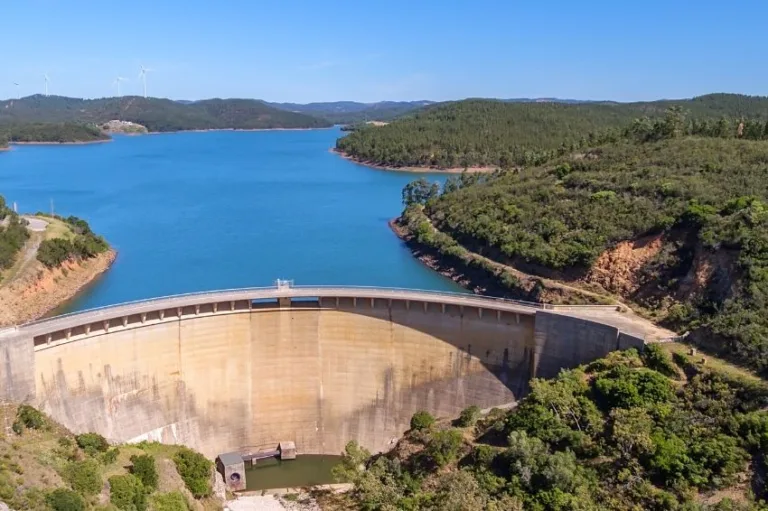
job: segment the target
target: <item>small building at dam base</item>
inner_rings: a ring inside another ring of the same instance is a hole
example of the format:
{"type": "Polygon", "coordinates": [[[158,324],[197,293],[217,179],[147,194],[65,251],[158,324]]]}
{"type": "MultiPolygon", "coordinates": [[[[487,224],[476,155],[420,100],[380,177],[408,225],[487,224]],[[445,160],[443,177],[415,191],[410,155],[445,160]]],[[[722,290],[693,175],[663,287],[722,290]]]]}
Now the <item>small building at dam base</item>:
{"type": "Polygon", "coordinates": [[[438,416],[452,417],[471,404],[486,408],[512,403],[526,393],[530,378],[555,376],[560,370],[588,362],[617,349],[643,348],[643,334],[626,329],[615,306],[589,309],[561,308],[470,295],[395,289],[342,287],[282,287],[258,288],[201,293],[141,301],[56,317],[0,331],[0,401],[30,403],[76,433],[95,431],[114,442],[154,441],[188,445],[212,458],[225,453],[238,453],[248,446],[275,446],[289,438],[300,454],[339,454],[350,439],[374,452],[389,450],[408,427],[411,415],[421,409],[438,416]]]}

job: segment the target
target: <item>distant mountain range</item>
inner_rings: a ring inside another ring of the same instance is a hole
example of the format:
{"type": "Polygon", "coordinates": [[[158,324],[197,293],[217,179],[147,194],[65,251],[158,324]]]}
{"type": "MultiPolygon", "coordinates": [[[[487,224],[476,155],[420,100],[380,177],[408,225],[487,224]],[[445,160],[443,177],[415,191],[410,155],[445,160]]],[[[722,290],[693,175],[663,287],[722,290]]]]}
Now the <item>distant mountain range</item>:
{"type": "Polygon", "coordinates": [[[51,123],[71,122],[100,124],[115,119],[133,122],[145,126],[151,131],[170,131],[220,129],[319,128],[331,126],[330,122],[322,118],[275,108],[266,104],[262,101],[249,99],[211,99],[186,103],[167,99],[130,96],[87,100],[58,96],[35,95],[15,100],[0,101],[0,124],[51,123]]]}
{"type": "Polygon", "coordinates": [[[435,102],[423,100],[421,101],[385,101],[373,103],[365,103],[349,101],[327,102],[320,102],[304,104],[294,103],[266,103],[270,106],[284,110],[321,117],[337,124],[348,124],[373,120],[382,121],[387,121],[411,111],[435,104],[435,102]]]}
{"type": "MultiPolygon", "coordinates": [[[[437,103],[428,100],[412,101],[385,101],[370,103],[348,101],[307,103],[270,103],[253,99],[210,99],[195,101],[177,101],[166,99],[131,96],[95,99],[83,99],[58,96],[35,95],[19,99],[0,101],[0,125],[35,123],[91,123],[100,124],[116,119],[144,125],[151,131],[170,131],[220,129],[318,128],[339,124],[353,124],[369,121],[388,121],[440,106],[477,100],[473,99],[437,103]]],[[[765,98],[731,94],[712,94],[690,99],[627,103],[551,98],[517,98],[486,100],[504,103],[550,103],[576,105],[600,105],[634,112],[638,115],[658,112],[671,106],[680,106],[694,113],[707,116],[728,115],[738,112],[747,117],[765,115],[765,98]]]]}

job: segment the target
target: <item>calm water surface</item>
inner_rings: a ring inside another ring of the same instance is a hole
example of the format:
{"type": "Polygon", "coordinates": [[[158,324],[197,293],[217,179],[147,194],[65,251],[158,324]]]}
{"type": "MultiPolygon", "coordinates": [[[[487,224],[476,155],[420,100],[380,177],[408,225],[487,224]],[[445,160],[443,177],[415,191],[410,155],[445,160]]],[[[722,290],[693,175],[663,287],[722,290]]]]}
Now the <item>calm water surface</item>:
{"type": "Polygon", "coordinates": [[[327,455],[300,455],[294,460],[281,460],[274,458],[260,460],[252,466],[246,465],[246,489],[250,491],[279,488],[289,488],[313,486],[333,483],[337,483],[332,474],[333,467],[341,462],[341,456],[327,455]]]}
{"type": "Polygon", "coordinates": [[[383,172],[354,164],[328,152],[342,132],[336,129],[305,131],[179,133],[136,137],[118,137],[112,143],[77,146],[25,146],[0,154],[0,192],[22,212],[48,211],[52,199],[57,214],[82,216],[120,252],[114,267],[67,307],[70,311],[164,295],[224,288],[271,285],[276,278],[293,279],[296,284],[369,285],[460,291],[457,285],[420,264],[391,232],[386,222],[401,211],[401,188],[418,174],[383,172]]]}

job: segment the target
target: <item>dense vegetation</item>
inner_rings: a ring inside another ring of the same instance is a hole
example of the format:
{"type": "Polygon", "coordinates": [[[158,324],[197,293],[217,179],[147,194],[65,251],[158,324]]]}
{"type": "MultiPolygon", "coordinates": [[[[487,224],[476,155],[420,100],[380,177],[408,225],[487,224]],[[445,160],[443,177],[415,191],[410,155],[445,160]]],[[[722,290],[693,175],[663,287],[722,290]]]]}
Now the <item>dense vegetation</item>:
{"type": "MultiPolygon", "coordinates": [[[[150,443],[112,446],[99,434],[89,433],[74,436],[35,409],[25,405],[16,408],[4,404],[0,409],[0,416],[4,422],[13,421],[12,431],[0,436],[0,500],[15,510],[54,511],[77,511],[115,509],[126,511],[183,511],[221,508],[221,501],[212,498],[197,502],[191,493],[182,486],[170,460],[183,448],[150,443]],[[164,467],[161,475],[159,466],[164,467]]],[[[198,453],[184,448],[186,458],[205,459],[198,453]]],[[[201,476],[209,486],[212,474],[209,461],[206,473],[201,476]]]]}
{"type": "Polygon", "coordinates": [[[331,126],[328,121],[302,114],[276,109],[258,100],[235,99],[215,99],[186,103],[156,98],[130,97],[109,98],[89,100],[56,96],[33,95],[19,100],[0,102],[0,124],[61,123],[101,124],[116,119],[137,123],[147,127],[151,131],[172,131],[206,129],[257,129],[280,128],[310,128],[331,126]]]}
{"type": "Polygon", "coordinates": [[[4,125],[0,125],[0,138],[12,143],[27,143],[32,142],[55,143],[90,142],[109,140],[108,136],[96,125],[67,122],[68,123],[39,123],[4,125]]]}
{"type": "Polygon", "coordinates": [[[24,245],[25,241],[29,238],[29,234],[26,228],[26,223],[11,209],[6,205],[4,197],[0,195],[0,272],[11,267],[15,261],[18,253],[24,245]]]}
{"type": "Polygon", "coordinates": [[[622,353],[617,352],[586,367],[563,372],[553,380],[533,380],[530,394],[511,412],[495,410],[475,423],[463,423],[454,428],[444,422],[410,431],[391,453],[372,457],[353,442],[348,444],[342,465],[335,470],[338,477],[353,481],[352,507],[367,510],[438,510],[442,511],[519,510],[733,510],[764,509],[766,452],[768,437],[768,386],[763,382],[708,369],[677,353],[674,360],[657,345],[651,345],[643,356],[632,350],[622,353]]]}
{"type": "Polygon", "coordinates": [[[415,183],[404,189],[404,201],[410,205],[403,218],[418,241],[434,247],[448,257],[458,256],[467,249],[533,273],[568,279],[582,277],[602,252],[619,242],[651,234],[663,234],[665,248],[635,276],[639,283],[628,298],[650,309],[659,310],[672,326],[693,330],[693,339],[735,357],[761,371],[768,371],[768,214],[768,180],[768,123],[761,121],[687,121],[680,110],[671,110],[659,120],[639,119],[609,143],[560,158],[546,166],[486,176],[466,176],[448,181],[442,193],[425,183],[415,183]]]}
{"type": "MultiPolygon", "coordinates": [[[[64,222],[72,229],[73,237],[61,237],[43,240],[40,245],[37,254],[37,259],[47,267],[51,268],[56,267],[68,260],[76,261],[89,259],[108,250],[110,245],[100,236],[95,234],[85,220],[72,216],[65,218],[56,215],[53,217],[64,222]]],[[[51,216],[39,212],[37,216],[51,216]]]]}
{"type": "Polygon", "coordinates": [[[197,498],[207,497],[211,495],[212,491],[210,474],[213,466],[211,462],[201,454],[187,448],[181,448],[174,457],[174,462],[179,473],[189,491],[197,498]]]}
{"type": "Polygon", "coordinates": [[[681,106],[698,118],[743,117],[768,120],[768,98],[758,98],[736,95],[717,94],[684,101],[617,104],[601,103],[566,104],[556,103],[511,103],[493,100],[469,100],[435,105],[385,126],[359,130],[337,141],[337,149],[362,161],[391,166],[432,166],[446,168],[481,166],[508,168],[520,165],[540,164],[558,155],[595,144],[597,135],[601,138],[619,136],[618,130],[640,115],[661,116],[671,106],[681,106]]]}

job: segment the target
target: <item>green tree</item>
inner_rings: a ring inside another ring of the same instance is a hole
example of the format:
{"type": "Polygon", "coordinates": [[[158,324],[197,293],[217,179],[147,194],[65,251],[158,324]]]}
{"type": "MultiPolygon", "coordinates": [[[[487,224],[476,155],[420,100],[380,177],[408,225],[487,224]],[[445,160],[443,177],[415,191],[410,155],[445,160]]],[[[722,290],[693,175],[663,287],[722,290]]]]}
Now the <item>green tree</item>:
{"type": "Polygon", "coordinates": [[[147,496],[146,491],[141,482],[138,478],[131,474],[120,475],[109,477],[110,491],[110,502],[119,509],[125,511],[145,511],[147,507],[147,496]]]}
{"type": "Polygon", "coordinates": [[[85,511],[86,507],[86,503],[82,496],[76,492],[65,488],[59,488],[54,490],[46,496],[46,503],[55,511],[85,511]]]}
{"type": "Polygon", "coordinates": [[[440,190],[440,185],[437,183],[429,183],[424,177],[409,183],[403,188],[402,195],[402,200],[405,207],[417,204],[425,204],[430,200],[439,196],[440,190]]]}
{"type": "Polygon", "coordinates": [[[69,463],[64,471],[64,477],[74,490],[80,494],[86,496],[93,495],[102,490],[103,483],[98,462],[92,459],[86,459],[82,461],[74,461],[69,463]]]}
{"type": "Polygon", "coordinates": [[[131,471],[131,473],[137,477],[141,481],[144,488],[151,492],[157,489],[158,483],[158,475],[154,457],[148,454],[143,454],[141,455],[133,455],[130,459],[133,465],[131,471]]]}
{"type": "Polygon", "coordinates": [[[105,452],[109,449],[109,444],[104,437],[96,433],[84,433],[86,434],[77,435],[75,438],[77,445],[81,448],[88,454],[92,456],[105,452]]]}
{"type": "Polygon", "coordinates": [[[655,447],[652,435],[655,424],[645,408],[631,408],[627,409],[619,408],[610,411],[611,423],[610,438],[624,460],[631,460],[641,458],[653,452],[655,447]]]}
{"type": "Polygon", "coordinates": [[[425,451],[427,456],[438,466],[444,466],[456,460],[463,444],[463,437],[460,430],[452,429],[447,430],[437,431],[432,433],[427,443],[425,451]]]}
{"type": "Polygon", "coordinates": [[[412,417],[410,421],[410,428],[413,430],[425,430],[430,428],[435,423],[435,419],[432,415],[427,412],[422,410],[415,413],[412,417]]]}
{"type": "Polygon", "coordinates": [[[340,463],[334,466],[332,470],[334,478],[337,482],[351,482],[357,480],[365,468],[365,464],[372,454],[366,449],[362,447],[355,441],[351,441],[346,444],[344,453],[342,455],[340,463]]]}
{"type": "Polygon", "coordinates": [[[457,425],[460,427],[465,427],[474,426],[480,416],[481,411],[479,407],[474,405],[464,409],[461,412],[457,421],[457,425]]]}
{"type": "Polygon", "coordinates": [[[446,511],[484,511],[488,509],[489,503],[489,495],[482,490],[477,481],[468,471],[460,470],[459,471],[444,473],[438,480],[435,498],[434,509],[438,509],[446,511]]]}
{"type": "Polygon", "coordinates": [[[181,448],[173,458],[178,472],[184,481],[188,489],[195,498],[200,498],[210,496],[212,492],[211,482],[212,472],[212,463],[201,454],[187,448],[181,448]]]}

